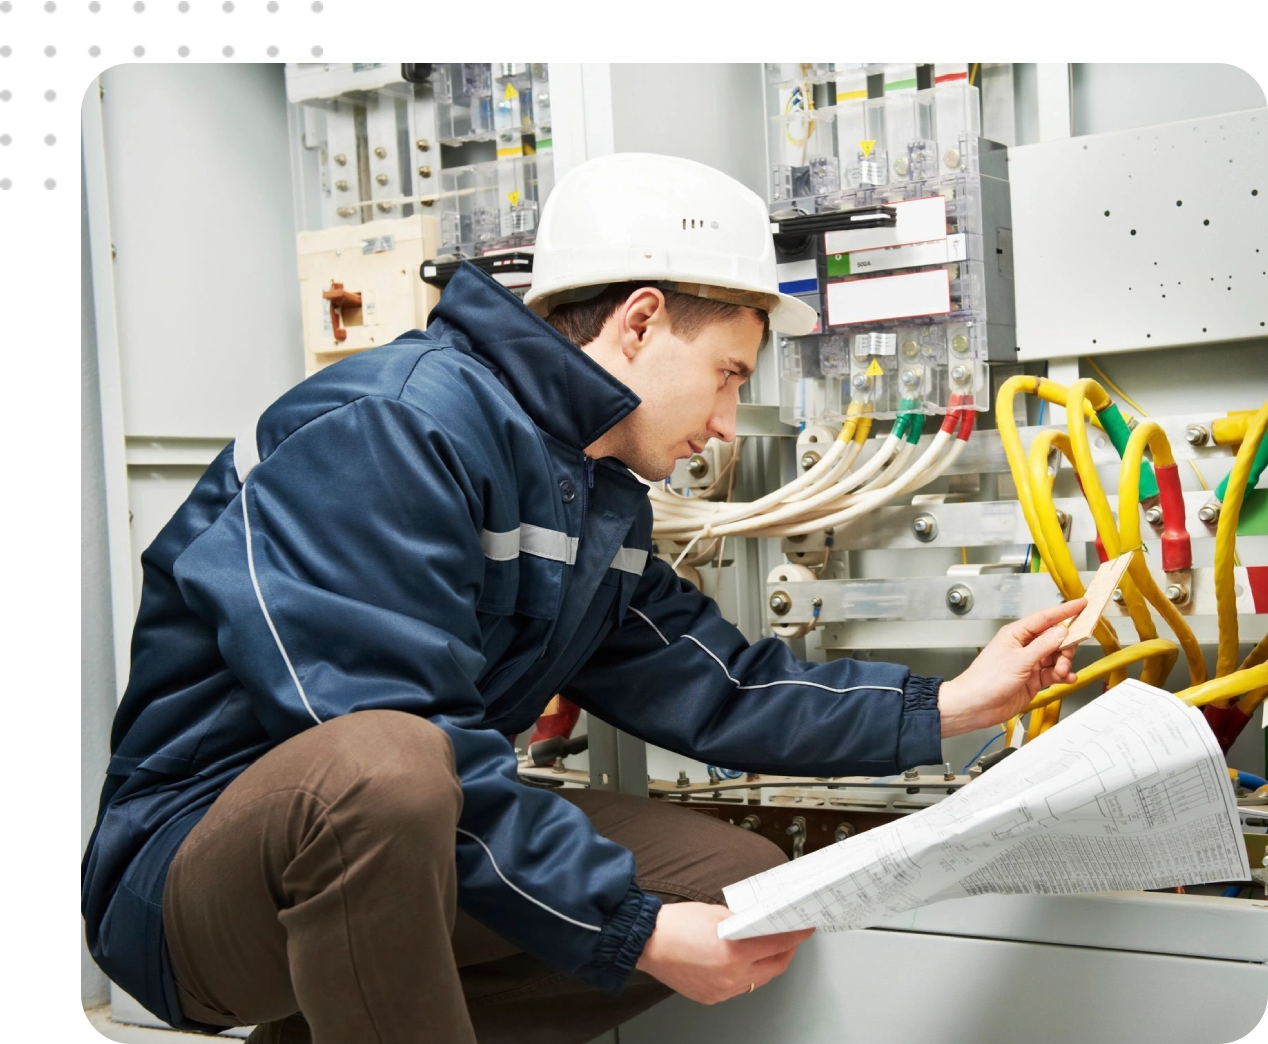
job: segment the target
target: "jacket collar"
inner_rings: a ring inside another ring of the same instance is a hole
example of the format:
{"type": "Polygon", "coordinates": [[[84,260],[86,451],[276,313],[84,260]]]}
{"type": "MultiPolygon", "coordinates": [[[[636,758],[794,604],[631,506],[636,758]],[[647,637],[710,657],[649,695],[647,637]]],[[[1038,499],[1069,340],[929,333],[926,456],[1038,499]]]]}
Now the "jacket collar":
{"type": "Polygon", "coordinates": [[[637,407],[641,399],[530,310],[518,298],[473,265],[463,263],[454,274],[429,317],[427,334],[468,352],[493,371],[536,424],[554,438],[583,450],[637,407]]]}

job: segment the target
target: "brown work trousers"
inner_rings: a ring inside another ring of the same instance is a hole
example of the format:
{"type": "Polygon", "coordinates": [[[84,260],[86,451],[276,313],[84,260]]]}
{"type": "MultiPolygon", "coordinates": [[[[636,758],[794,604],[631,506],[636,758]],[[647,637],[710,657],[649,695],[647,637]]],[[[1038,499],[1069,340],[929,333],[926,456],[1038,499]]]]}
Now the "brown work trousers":
{"type": "MultiPolygon", "coordinates": [[[[620,997],[613,997],[540,963],[457,909],[454,841],[462,800],[449,737],[423,718],[401,712],[373,710],[353,713],[316,726],[272,749],[227,787],[179,849],[167,878],[162,918],[182,1008],[187,1018],[227,1026],[273,1022],[302,1011],[316,1044],[448,1042],[583,1044],[670,995],[670,989],[637,970],[620,997]]],[[[784,861],[782,851],[762,837],[712,818],[650,799],[597,791],[569,790],[558,793],[588,815],[596,831],[633,852],[639,886],[667,901],[722,902],[721,887],[784,861]]]]}

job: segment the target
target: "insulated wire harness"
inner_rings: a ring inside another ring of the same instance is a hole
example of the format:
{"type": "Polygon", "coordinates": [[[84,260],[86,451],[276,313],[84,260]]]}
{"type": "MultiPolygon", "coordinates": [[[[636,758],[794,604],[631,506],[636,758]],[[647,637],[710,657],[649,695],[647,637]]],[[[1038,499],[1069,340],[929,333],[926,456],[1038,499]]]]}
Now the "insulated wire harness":
{"type": "Polygon", "coordinates": [[[971,398],[957,396],[929,446],[910,465],[923,430],[924,415],[913,412],[914,402],[896,420],[893,432],[886,436],[877,452],[861,467],[853,469],[871,427],[871,418],[854,405],[838,438],[814,467],[783,487],[751,503],[727,504],[686,497],[659,486],[650,486],[655,515],[653,534],[659,540],[687,541],[675,564],[685,559],[698,541],[733,535],[757,537],[785,537],[838,528],[856,520],[895,497],[912,491],[937,479],[959,458],[970,435],[975,417],[971,398]]]}
{"type": "Polygon", "coordinates": [[[1237,671],[1233,671],[1238,643],[1233,564],[1236,525],[1246,488],[1258,478],[1268,422],[1268,402],[1251,420],[1232,470],[1222,486],[1223,502],[1216,537],[1216,583],[1220,622],[1220,655],[1215,679],[1208,682],[1202,651],[1188,623],[1157,585],[1144,562],[1140,523],[1141,492],[1147,488],[1163,507],[1162,564],[1166,573],[1188,571],[1193,564],[1177,467],[1163,430],[1152,420],[1137,424],[1134,431],[1097,382],[1086,378],[1066,388],[1042,377],[1011,377],[1000,390],[995,410],[1003,444],[1037,553],[1066,600],[1084,594],[1051,495],[1055,469],[1048,463],[1063,456],[1073,464],[1096,526],[1098,551],[1103,560],[1131,550],[1133,556],[1119,590],[1140,641],[1123,649],[1111,624],[1103,619],[1093,633],[1107,655],[1080,671],[1077,683],[1053,685],[1036,696],[1022,712],[1031,714],[1026,738],[1035,738],[1058,720],[1062,697],[1108,675],[1111,686],[1124,679],[1127,665],[1142,662],[1142,680],[1155,685],[1163,683],[1183,648],[1190,676],[1190,687],[1177,695],[1192,705],[1202,706],[1225,751],[1268,691],[1268,636],[1255,647],[1237,671]],[[1034,440],[1028,457],[1024,456],[1013,413],[1013,400],[1020,391],[1067,408],[1069,435],[1046,430],[1034,440]],[[1119,518],[1115,520],[1092,459],[1087,430],[1088,419],[1104,430],[1120,453],[1119,518]],[[1155,608],[1177,637],[1179,644],[1158,637],[1148,607],[1155,608]],[[1143,461],[1146,448],[1152,457],[1152,468],[1143,461]],[[1242,697],[1231,709],[1229,700],[1242,697]]]}

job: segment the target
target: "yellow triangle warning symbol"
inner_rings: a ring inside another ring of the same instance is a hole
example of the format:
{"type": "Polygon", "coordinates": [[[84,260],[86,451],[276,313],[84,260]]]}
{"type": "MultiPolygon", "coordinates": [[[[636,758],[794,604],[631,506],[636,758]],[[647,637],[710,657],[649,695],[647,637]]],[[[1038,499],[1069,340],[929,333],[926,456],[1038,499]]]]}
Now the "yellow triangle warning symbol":
{"type": "Polygon", "coordinates": [[[518,189],[507,194],[507,197],[513,207],[518,206],[521,194],[518,189]]]}
{"type": "Polygon", "coordinates": [[[877,359],[873,358],[869,366],[866,371],[866,375],[870,377],[876,377],[883,376],[883,372],[884,372],[877,359]]]}
{"type": "Polygon", "coordinates": [[[518,92],[512,83],[508,81],[506,84],[504,94],[504,99],[509,100],[518,97],[518,92]]]}
{"type": "Polygon", "coordinates": [[[868,140],[860,141],[859,144],[865,158],[870,156],[876,143],[874,139],[872,140],[868,140]]]}

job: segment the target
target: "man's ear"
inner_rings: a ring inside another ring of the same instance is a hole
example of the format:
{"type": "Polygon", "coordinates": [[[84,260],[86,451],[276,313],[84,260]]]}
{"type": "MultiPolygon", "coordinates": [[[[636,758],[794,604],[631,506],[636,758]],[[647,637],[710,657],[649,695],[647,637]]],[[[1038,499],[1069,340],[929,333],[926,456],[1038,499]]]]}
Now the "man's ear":
{"type": "Polygon", "coordinates": [[[643,287],[631,294],[617,312],[621,352],[631,362],[646,343],[648,334],[667,321],[666,303],[663,293],[655,287],[643,287]]]}

